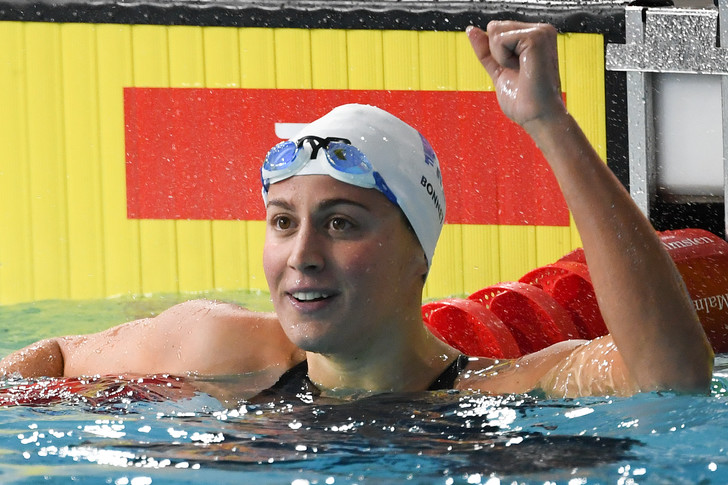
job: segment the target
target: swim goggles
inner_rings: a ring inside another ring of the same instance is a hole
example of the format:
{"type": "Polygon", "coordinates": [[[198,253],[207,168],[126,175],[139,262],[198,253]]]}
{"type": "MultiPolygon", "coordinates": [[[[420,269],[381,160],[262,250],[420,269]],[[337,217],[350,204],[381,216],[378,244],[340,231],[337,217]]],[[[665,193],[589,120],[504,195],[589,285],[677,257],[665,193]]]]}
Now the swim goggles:
{"type": "Polygon", "coordinates": [[[310,163],[317,162],[321,171],[313,170],[306,173],[325,174],[345,183],[365,188],[375,188],[381,192],[393,203],[398,205],[396,196],[389,188],[379,173],[375,171],[364,153],[350,143],[347,138],[331,137],[322,138],[317,136],[309,135],[301,138],[297,141],[285,141],[278,144],[271,149],[266,156],[261,171],[261,177],[264,193],[267,193],[270,185],[295,175],[310,163]],[[319,151],[323,152],[326,162],[318,160],[319,151]],[[304,142],[308,142],[310,153],[304,147],[304,142]]]}

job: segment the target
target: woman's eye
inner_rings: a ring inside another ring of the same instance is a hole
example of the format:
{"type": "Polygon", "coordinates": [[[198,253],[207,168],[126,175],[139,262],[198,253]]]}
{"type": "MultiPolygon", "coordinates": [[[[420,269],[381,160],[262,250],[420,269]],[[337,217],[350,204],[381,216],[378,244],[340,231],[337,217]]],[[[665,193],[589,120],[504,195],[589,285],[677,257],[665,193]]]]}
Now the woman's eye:
{"type": "Polygon", "coordinates": [[[281,230],[285,230],[290,229],[292,223],[289,217],[279,216],[274,219],[273,224],[275,228],[281,230]]]}
{"type": "Polygon", "coordinates": [[[330,228],[335,231],[342,231],[347,229],[351,227],[351,223],[345,219],[341,218],[332,218],[329,223],[330,228]]]}

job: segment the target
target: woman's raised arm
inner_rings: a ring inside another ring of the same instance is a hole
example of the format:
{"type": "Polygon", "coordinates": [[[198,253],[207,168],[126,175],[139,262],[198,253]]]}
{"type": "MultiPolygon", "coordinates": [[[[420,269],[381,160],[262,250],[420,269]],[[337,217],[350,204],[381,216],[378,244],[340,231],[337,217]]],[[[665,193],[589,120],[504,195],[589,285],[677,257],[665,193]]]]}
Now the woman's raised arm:
{"type": "MultiPolygon", "coordinates": [[[[476,55],[493,79],[500,106],[506,115],[525,129],[543,153],[555,174],[580,234],[600,309],[618,350],[617,361],[624,365],[641,390],[707,391],[711,380],[713,353],[677,269],[648,221],[613,174],[598,156],[575,121],[564,106],[559,81],[555,30],[551,25],[493,21],[488,25],[487,33],[474,27],[467,32],[476,55]]],[[[587,347],[591,360],[615,361],[614,356],[601,355],[594,345],[587,347]]],[[[563,366],[564,372],[578,372],[579,366],[563,366]]],[[[571,360],[579,361],[572,353],[571,360]]]]}

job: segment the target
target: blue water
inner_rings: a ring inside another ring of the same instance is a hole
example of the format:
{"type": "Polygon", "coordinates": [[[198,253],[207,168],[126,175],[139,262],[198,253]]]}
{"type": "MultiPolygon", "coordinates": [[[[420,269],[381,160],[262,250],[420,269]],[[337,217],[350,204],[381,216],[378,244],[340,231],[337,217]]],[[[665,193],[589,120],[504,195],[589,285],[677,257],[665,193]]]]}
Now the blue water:
{"type": "MultiPolygon", "coordinates": [[[[50,405],[0,407],[0,483],[102,483],[119,484],[238,483],[265,484],[434,483],[446,484],[509,483],[728,483],[728,378],[728,356],[718,356],[712,395],[696,396],[650,393],[627,398],[593,398],[573,400],[549,400],[530,395],[490,397],[474,393],[436,392],[379,395],[348,403],[291,401],[270,405],[237,404],[229,407],[201,391],[180,399],[162,399],[158,391],[144,395],[145,383],[91,378],[85,395],[69,395],[50,405]]],[[[6,337],[1,344],[10,351],[33,339],[59,333],[56,327],[75,321],[76,330],[91,331],[114,323],[160,311],[171,303],[169,298],[146,300],[109,300],[74,303],[44,302],[0,308],[0,329],[6,337]]],[[[233,299],[254,305],[268,305],[264,295],[233,295],[233,299]]],[[[33,382],[9,381],[0,383],[0,392],[16,391],[33,382]]],[[[217,380],[219,386],[239,386],[244,377],[217,380]]],[[[161,381],[161,386],[175,389],[180,380],[161,381]]]]}

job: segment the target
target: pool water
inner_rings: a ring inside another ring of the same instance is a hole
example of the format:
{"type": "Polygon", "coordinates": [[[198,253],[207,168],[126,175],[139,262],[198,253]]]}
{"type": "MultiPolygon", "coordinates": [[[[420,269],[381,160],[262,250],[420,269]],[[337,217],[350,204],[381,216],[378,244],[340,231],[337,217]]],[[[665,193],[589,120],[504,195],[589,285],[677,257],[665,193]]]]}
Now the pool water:
{"type": "MultiPolygon", "coordinates": [[[[443,484],[512,483],[727,483],[728,475],[728,356],[717,356],[712,395],[704,396],[647,393],[628,398],[589,398],[573,400],[552,400],[533,395],[490,396],[463,392],[431,392],[376,395],[353,402],[309,401],[306,397],[268,405],[226,404],[202,392],[187,392],[191,380],[162,376],[157,379],[125,380],[97,377],[84,380],[84,393],[56,392],[47,404],[0,406],[0,483],[99,483],[122,484],[244,483],[259,484],[439,483],[443,484]]],[[[59,334],[95,331],[114,323],[155,314],[182,298],[178,295],[149,298],[110,299],[85,302],[46,302],[0,307],[1,354],[41,338],[59,334]]],[[[80,381],[11,381],[0,382],[0,395],[19,396],[30,386],[67,389],[80,381]]],[[[266,294],[213,294],[218,298],[241,302],[254,308],[271,309],[266,294]]],[[[219,387],[244,387],[245,376],[204,380],[219,387]]]]}

